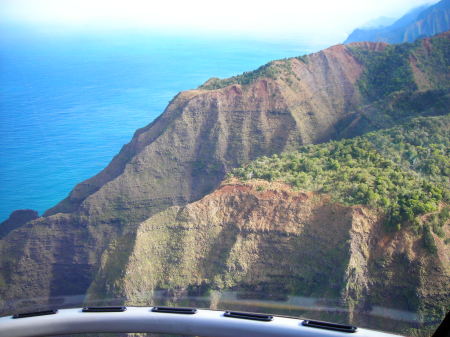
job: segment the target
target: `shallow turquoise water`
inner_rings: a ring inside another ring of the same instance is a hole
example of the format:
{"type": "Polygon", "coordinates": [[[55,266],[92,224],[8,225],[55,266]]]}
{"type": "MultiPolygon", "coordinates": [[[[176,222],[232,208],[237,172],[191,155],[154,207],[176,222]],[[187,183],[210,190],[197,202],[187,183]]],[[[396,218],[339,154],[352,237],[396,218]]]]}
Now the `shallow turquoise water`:
{"type": "Polygon", "coordinates": [[[75,184],[94,175],[106,165],[125,143],[130,140],[135,130],[148,124],[162,112],[169,101],[177,92],[196,87],[211,77],[227,77],[256,68],[270,60],[304,54],[312,50],[299,44],[258,42],[238,39],[165,36],[157,33],[69,34],[44,33],[15,27],[2,28],[0,38],[0,220],[4,219],[15,209],[31,208],[43,212],[66,196],[75,184]]]}

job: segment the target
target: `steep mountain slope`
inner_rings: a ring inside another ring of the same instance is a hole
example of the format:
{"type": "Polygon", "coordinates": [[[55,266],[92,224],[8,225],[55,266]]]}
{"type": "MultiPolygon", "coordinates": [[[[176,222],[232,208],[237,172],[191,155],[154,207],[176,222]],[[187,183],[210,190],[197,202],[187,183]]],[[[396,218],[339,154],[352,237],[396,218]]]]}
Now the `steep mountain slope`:
{"type": "Polygon", "coordinates": [[[35,302],[44,303],[52,296],[83,294],[96,276],[105,250],[119,250],[124,260],[132,252],[137,231],[142,221],[174,205],[181,206],[201,198],[218,186],[227,172],[258,157],[297,148],[298,145],[323,142],[335,138],[353,136],[361,132],[395,124],[416,115],[440,115],[448,112],[448,93],[449,33],[405,46],[405,51],[398,56],[397,49],[381,43],[362,43],[349,46],[339,45],[311,55],[272,62],[255,71],[225,80],[212,79],[196,90],[181,93],[175,97],[161,116],[148,126],[137,131],[132,139],[101,173],[76,186],[69,196],[41,217],[26,223],[8,233],[0,242],[0,295],[2,311],[12,310],[16,299],[39,297],[35,302]],[[396,90],[397,77],[389,77],[389,90],[383,90],[383,100],[377,101],[370,94],[377,86],[376,65],[390,64],[389,59],[394,63],[401,61],[401,70],[409,74],[396,90]],[[381,111],[390,118],[381,118],[381,111]]]}
{"type": "Polygon", "coordinates": [[[193,294],[200,295],[212,291],[217,295],[208,306],[229,306],[226,294],[235,293],[240,299],[275,300],[281,306],[301,296],[319,298],[330,306],[339,305],[348,310],[347,320],[375,328],[406,332],[409,324],[373,319],[378,307],[400,310],[426,322],[417,333],[425,335],[441,320],[450,303],[450,224],[449,147],[450,115],[417,119],[401,127],[375,132],[360,138],[303,147],[299,151],[265,157],[233,171],[233,178],[199,201],[180,207],[172,207],[152,217],[139,225],[133,245],[124,253],[122,244],[104,252],[99,273],[89,292],[89,301],[107,298],[122,298],[129,303],[149,305],[160,300],[158,290],[170,290],[165,299],[169,304],[180,303],[193,294]],[[441,171],[429,171],[430,166],[437,166],[441,171]],[[411,206],[413,218],[408,218],[409,210],[407,206],[411,206]],[[424,150],[411,156],[415,149],[424,150]]]}
{"type": "Polygon", "coordinates": [[[412,42],[419,38],[428,37],[446,31],[450,29],[450,0],[443,0],[438,3],[431,6],[423,6],[414,9],[392,24],[386,27],[370,29],[359,28],[353,31],[345,41],[346,44],[361,41],[365,41],[395,43],[412,42]]]}
{"type": "Polygon", "coordinates": [[[35,219],[39,217],[37,212],[33,210],[17,210],[11,213],[10,217],[6,220],[0,224],[0,239],[6,235],[11,231],[21,226],[26,223],[35,219]]]}

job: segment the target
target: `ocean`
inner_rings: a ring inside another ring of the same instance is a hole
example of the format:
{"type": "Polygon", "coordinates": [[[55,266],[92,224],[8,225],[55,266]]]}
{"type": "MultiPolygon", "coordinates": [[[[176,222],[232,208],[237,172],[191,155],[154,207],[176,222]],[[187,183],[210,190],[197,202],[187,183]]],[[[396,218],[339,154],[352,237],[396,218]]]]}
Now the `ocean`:
{"type": "Polygon", "coordinates": [[[5,220],[14,209],[34,209],[41,213],[66,197],[76,184],[94,175],[107,165],[112,158],[131,138],[135,130],[148,124],[163,112],[169,101],[180,91],[195,88],[211,77],[228,77],[257,68],[270,60],[306,54],[313,50],[299,43],[287,42],[274,43],[233,37],[211,37],[181,36],[157,33],[129,32],[64,33],[18,27],[3,27],[0,32],[0,221],[5,220]]]}

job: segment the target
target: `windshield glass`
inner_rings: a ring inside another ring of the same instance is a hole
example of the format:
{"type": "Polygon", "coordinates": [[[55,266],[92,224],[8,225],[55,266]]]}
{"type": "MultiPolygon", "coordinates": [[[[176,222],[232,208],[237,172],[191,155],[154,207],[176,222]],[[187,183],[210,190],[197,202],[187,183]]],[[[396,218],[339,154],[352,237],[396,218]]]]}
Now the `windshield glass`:
{"type": "Polygon", "coordinates": [[[450,308],[450,41],[450,1],[320,1],[304,3],[283,0],[276,4],[235,1],[213,5],[206,1],[155,3],[137,0],[112,3],[104,1],[0,1],[0,138],[0,316],[45,309],[80,307],[88,305],[178,306],[268,313],[328,321],[413,336],[431,336],[450,308]]]}

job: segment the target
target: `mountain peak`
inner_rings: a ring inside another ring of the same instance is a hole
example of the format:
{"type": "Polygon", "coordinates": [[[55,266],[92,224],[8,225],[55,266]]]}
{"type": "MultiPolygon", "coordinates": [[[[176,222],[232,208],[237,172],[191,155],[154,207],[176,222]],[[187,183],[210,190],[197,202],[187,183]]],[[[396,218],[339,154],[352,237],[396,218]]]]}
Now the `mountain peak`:
{"type": "Polygon", "coordinates": [[[345,41],[346,44],[361,41],[371,41],[375,42],[380,41],[390,43],[395,43],[412,42],[419,38],[431,36],[450,29],[450,0],[442,0],[434,5],[426,5],[415,8],[390,25],[376,28],[371,28],[363,27],[354,30],[345,41]]]}

